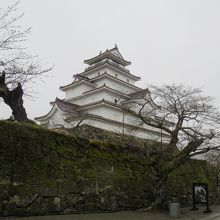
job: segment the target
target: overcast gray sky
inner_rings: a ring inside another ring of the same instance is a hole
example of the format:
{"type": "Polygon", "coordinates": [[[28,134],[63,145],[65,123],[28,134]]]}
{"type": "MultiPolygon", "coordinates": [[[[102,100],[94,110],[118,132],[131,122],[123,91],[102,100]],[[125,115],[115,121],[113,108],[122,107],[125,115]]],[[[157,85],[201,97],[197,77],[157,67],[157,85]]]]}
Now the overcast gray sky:
{"type": "MultiPolygon", "coordinates": [[[[95,56],[100,52],[113,47],[116,42],[124,58],[132,62],[130,69],[132,73],[141,77],[143,83],[137,84],[143,87],[144,83],[160,85],[164,83],[182,83],[195,87],[202,87],[206,94],[215,97],[216,106],[220,107],[220,95],[219,91],[220,79],[220,0],[215,0],[92,0],[22,0],[18,6],[18,11],[26,13],[20,22],[25,27],[33,27],[27,45],[31,54],[40,56],[42,63],[55,65],[49,76],[31,87],[38,93],[34,102],[25,98],[25,105],[29,118],[47,114],[50,109],[49,102],[58,97],[63,98],[63,94],[59,90],[59,86],[72,82],[72,75],[83,71],[86,66],[82,61],[95,56]]],[[[11,114],[10,109],[1,102],[0,107],[0,118],[8,118],[11,114]]],[[[11,5],[16,1],[8,0],[1,0],[1,8],[11,5]]]]}

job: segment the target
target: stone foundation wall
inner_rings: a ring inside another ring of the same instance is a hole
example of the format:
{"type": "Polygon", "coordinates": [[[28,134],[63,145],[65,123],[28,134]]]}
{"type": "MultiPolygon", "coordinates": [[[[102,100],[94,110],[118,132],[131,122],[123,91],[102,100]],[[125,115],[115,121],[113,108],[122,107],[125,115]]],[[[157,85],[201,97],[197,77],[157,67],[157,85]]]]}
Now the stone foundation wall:
{"type": "MultiPolygon", "coordinates": [[[[0,122],[0,216],[25,215],[40,215],[56,213],[79,213],[122,210],[127,209],[137,209],[145,207],[151,207],[154,201],[152,177],[149,171],[147,151],[143,149],[132,146],[127,147],[109,142],[72,137],[36,127],[11,123],[0,122]]],[[[211,179],[207,170],[207,166],[204,162],[194,161],[190,161],[189,163],[172,174],[168,182],[167,189],[167,193],[172,196],[182,198],[186,204],[190,202],[191,190],[191,185],[193,181],[203,181],[211,183],[211,179]]]]}

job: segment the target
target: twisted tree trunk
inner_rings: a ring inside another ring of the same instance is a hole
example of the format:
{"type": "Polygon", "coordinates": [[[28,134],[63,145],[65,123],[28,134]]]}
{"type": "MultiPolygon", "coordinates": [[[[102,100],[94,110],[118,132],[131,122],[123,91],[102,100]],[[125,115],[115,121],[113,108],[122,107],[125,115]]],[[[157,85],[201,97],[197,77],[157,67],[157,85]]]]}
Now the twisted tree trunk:
{"type": "Polygon", "coordinates": [[[166,183],[168,178],[168,175],[162,175],[159,177],[157,177],[157,181],[155,182],[153,192],[155,197],[154,206],[156,208],[164,208],[168,205],[166,204],[167,202],[167,196],[168,196],[166,191],[165,188],[166,183]]]}
{"type": "Polygon", "coordinates": [[[27,116],[26,111],[23,105],[23,98],[22,100],[23,92],[22,86],[19,82],[16,88],[10,91],[7,86],[6,82],[5,81],[5,74],[4,71],[0,77],[0,97],[2,97],[5,103],[10,107],[12,111],[12,115],[13,115],[15,120],[20,121],[22,121],[27,120],[27,116]]]}

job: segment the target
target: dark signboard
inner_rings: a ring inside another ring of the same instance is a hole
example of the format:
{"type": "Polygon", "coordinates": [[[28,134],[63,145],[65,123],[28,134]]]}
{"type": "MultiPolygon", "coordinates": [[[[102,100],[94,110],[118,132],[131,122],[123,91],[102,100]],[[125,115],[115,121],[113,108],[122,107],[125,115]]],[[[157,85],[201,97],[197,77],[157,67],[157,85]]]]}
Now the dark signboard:
{"type": "Polygon", "coordinates": [[[194,188],[195,194],[195,203],[199,203],[204,204],[207,202],[206,194],[207,196],[207,186],[203,184],[202,185],[198,185],[196,184],[194,188]]]}
{"type": "Polygon", "coordinates": [[[198,207],[197,209],[196,204],[205,204],[206,206],[206,210],[203,212],[207,213],[212,211],[209,209],[209,205],[208,188],[208,184],[204,183],[193,183],[193,188],[192,186],[193,194],[193,206],[191,210],[198,210],[198,207]]]}

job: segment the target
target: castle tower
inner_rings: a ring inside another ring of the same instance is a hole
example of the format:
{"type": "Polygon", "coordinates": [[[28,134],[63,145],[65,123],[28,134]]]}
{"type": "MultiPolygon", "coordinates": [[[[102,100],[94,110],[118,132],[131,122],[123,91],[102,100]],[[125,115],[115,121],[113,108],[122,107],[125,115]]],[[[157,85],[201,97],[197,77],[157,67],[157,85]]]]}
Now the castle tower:
{"type": "MultiPolygon", "coordinates": [[[[135,114],[137,114],[140,104],[146,102],[147,99],[150,100],[150,93],[148,89],[142,89],[134,85],[141,78],[129,72],[127,68],[131,63],[123,58],[116,45],[115,47],[102,53],[101,52],[96,56],[83,62],[89,66],[83,71],[83,72],[75,75],[72,83],[60,87],[61,91],[65,92],[65,99],[63,100],[56,98],[55,102],[52,102],[52,109],[48,114],[37,118],[36,119],[40,124],[49,128],[53,128],[64,127],[69,128],[77,125],[78,124],[87,124],[96,127],[112,131],[130,135],[134,135],[139,137],[156,140],[161,138],[161,132],[157,129],[149,127],[143,124],[135,114]]],[[[152,101],[148,103],[148,108],[155,109],[158,107],[152,101]]],[[[168,138],[168,135],[164,135],[164,140],[168,138]]]]}

